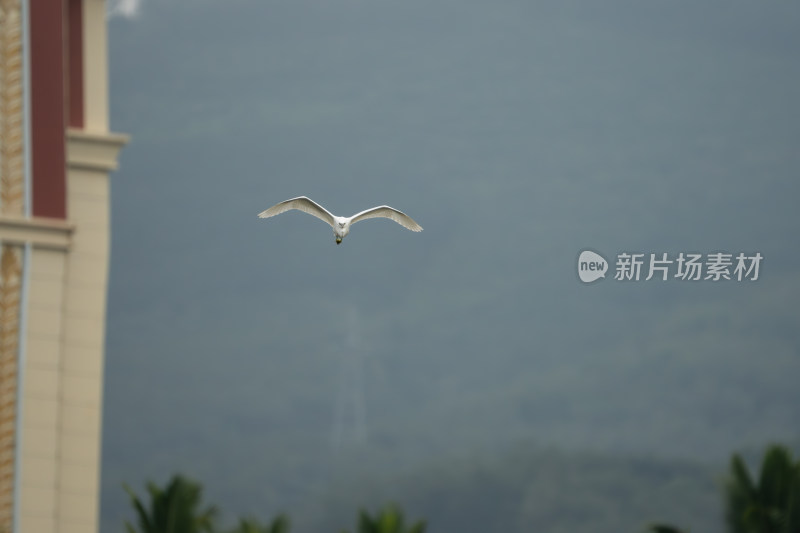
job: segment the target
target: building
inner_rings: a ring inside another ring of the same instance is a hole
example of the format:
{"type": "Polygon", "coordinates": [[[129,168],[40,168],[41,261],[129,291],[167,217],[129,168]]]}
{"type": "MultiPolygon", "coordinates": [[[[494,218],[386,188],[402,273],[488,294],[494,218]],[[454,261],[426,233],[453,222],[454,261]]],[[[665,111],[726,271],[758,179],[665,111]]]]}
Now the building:
{"type": "Polygon", "coordinates": [[[0,532],[27,533],[94,533],[98,529],[105,314],[110,238],[109,213],[109,173],[116,168],[117,154],[128,138],[109,132],[108,107],[106,8],[104,0],[0,0],[0,532]]]}

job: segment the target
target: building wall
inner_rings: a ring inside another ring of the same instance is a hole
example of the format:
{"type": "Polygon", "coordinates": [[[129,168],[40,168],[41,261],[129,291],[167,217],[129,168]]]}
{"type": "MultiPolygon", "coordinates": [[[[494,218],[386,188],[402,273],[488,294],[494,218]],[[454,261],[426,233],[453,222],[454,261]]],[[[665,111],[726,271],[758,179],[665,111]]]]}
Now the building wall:
{"type": "MultiPolygon", "coordinates": [[[[14,514],[16,463],[18,388],[18,374],[19,308],[22,267],[19,247],[0,241],[0,531],[11,529],[14,514]]],[[[18,0],[0,1],[0,212],[2,216],[19,217],[23,214],[24,181],[23,104],[22,11],[18,0]]]]}
{"type": "Polygon", "coordinates": [[[12,100],[15,62],[9,60],[9,50],[22,60],[20,49],[6,29],[19,20],[20,0],[0,0],[0,42],[0,75],[0,530],[28,533],[95,533],[98,528],[106,294],[110,245],[110,174],[116,167],[117,154],[128,138],[108,132],[105,1],[101,0],[29,0],[32,27],[46,28],[53,18],[64,17],[65,36],[42,30],[32,37],[33,61],[51,62],[54,58],[66,58],[59,87],[53,87],[52,70],[32,67],[30,101],[33,120],[24,116],[22,106],[2,105],[12,100]],[[28,182],[33,205],[23,206],[24,188],[23,164],[4,154],[13,152],[14,143],[18,139],[20,156],[27,149],[33,170],[28,182]],[[62,130],[70,123],[63,136],[52,136],[54,105],[60,106],[62,130]],[[63,166],[52,168],[52,143],[62,142],[63,166]],[[23,146],[23,119],[31,126],[30,145],[23,146]],[[48,129],[48,135],[37,135],[37,127],[48,129]],[[80,75],[78,83],[68,75],[80,75]]]}

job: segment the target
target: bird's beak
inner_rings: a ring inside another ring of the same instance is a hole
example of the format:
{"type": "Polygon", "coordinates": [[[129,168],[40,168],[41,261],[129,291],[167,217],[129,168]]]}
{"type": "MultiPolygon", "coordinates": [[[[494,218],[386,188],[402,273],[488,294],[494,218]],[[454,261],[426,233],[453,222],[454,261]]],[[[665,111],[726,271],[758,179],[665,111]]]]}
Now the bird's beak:
{"type": "Polygon", "coordinates": [[[342,239],[340,238],[336,238],[336,243],[337,245],[341,243],[342,241],[342,239]]]}

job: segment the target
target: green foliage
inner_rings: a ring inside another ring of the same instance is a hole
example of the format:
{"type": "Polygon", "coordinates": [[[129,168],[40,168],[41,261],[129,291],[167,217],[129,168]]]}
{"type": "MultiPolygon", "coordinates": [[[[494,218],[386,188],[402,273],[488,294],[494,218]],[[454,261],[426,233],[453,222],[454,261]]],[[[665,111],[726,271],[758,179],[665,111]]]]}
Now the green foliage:
{"type": "Polygon", "coordinates": [[[677,528],[673,526],[664,524],[654,524],[649,527],[649,531],[652,533],[685,533],[684,531],[677,528]]]}
{"type": "MultiPolygon", "coordinates": [[[[147,491],[150,497],[149,506],[138,497],[129,486],[123,485],[129,495],[137,516],[138,530],[127,520],[125,524],[127,533],[215,533],[215,523],[218,513],[216,506],[200,507],[202,492],[201,484],[176,474],[163,489],[150,481],[147,485],[147,491]]],[[[253,517],[241,518],[236,526],[227,533],[288,533],[290,529],[290,521],[287,515],[281,514],[265,525],[253,517]]]]}
{"type": "Polygon", "coordinates": [[[762,462],[760,474],[757,483],[751,476],[742,458],[735,453],[731,461],[731,473],[726,485],[726,518],[731,533],[800,533],[800,460],[794,461],[790,451],[783,446],[773,445],[766,450],[762,462]]]}
{"type": "Polygon", "coordinates": [[[200,509],[202,490],[202,485],[176,474],[163,489],[151,482],[146,485],[150,500],[148,505],[144,502],[127,485],[123,486],[130,497],[137,515],[138,530],[127,520],[125,524],[128,533],[190,533],[213,532],[214,520],[217,514],[217,510],[213,505],[200,509]]]}
{"type": "Polygon", "coordinates": [[[403,513],[397,505],[390,504],[382,509],[373,517],[366,511],[362,509],[359,513],[357,533],[424,533],[426,529],[426,525],[424,521],[420,521],[410,526],[406,527],[403,513]]]}
{"type": "Polygon", "coordinates": [[[270,524],[264,525],[254,518],[244,518],[240,519],[239,524],[229,533],[288,533],[290,529],[290,521],[288,516],[281,514],[274,519],[270,524]]]}

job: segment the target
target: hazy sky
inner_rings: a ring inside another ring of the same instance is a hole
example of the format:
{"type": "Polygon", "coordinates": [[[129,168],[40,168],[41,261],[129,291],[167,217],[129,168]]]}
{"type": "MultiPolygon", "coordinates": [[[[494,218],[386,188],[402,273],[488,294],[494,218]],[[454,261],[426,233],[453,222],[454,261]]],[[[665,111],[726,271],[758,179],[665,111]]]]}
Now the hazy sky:
{"type": "Polygon", "coordinates": [[[116,2],[109,22],[112,128],[133,136],[113,177],[113,238],[108,320],[104,442],[104,519],[125,506],[119,486],[180,469],[217,480],[215,496],[237,502],[237,477],[273,479],[263,491],[289,507],[305,496],[304,476],[316,480],[341,450],[363,450],[399,467],[460,450],[499,446],[527,439],[572,449],[723,461],[736,448],[799,438],[797,264],[800,117],[799,6],[789,2],[627,1],[596,2],[324,0],[146,0],[116,2]],[[763,254],[761,277],[757,282],[615,281],[612,275],[587,287],[578,281],[576,259],[585,247],[599,252],[612,262],[620,252],[763,254]],[[339,247],[327,225],[299,212],[259,221],[257,213],[280,200],[307,194],[339,215],[386,203],[404,210],[426,229],[417,235],[385,220],[359,224],[339,247]]]}

